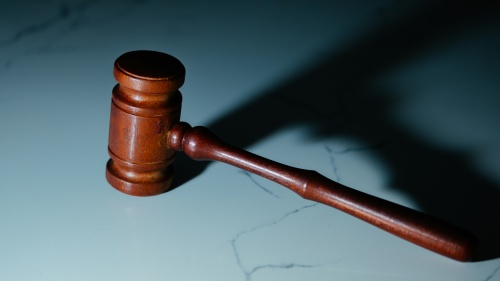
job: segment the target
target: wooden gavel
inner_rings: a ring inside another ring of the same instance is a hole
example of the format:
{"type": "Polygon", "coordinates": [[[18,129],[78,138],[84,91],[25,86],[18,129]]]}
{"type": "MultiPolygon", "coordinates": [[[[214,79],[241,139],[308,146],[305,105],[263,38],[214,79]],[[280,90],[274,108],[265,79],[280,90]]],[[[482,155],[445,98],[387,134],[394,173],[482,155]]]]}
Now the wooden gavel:
{"type": "Polygon", "coordinates": [[[186,123],[180,121],[180,116],[182,97],[178,90],[184,83],[185,69],[180,61],[167,54],[151,51],[132,51],[124,54],[117,59],[114,66],[114,76],[119,83],[113,89],[111,110],[108,151],[111,158],[106,166],[106,178],[113,187],[127,194],[138,196],[148,196],[160,194],[171,188],[173,176],[172,162],[176,151],[183,151],[189,157],[196,160],[217,160],[243,169],[278,183],[292,190],[304,198],[328,205],[358,218],[408,241],[440,254],[459,261],[467,261],[471,259],[476,243],[474,235],[458,227],[411,209],[344,186],[329,179],[314,171],[295,168],[275,162],[227,144],[220,140],[204,127],[192,127],[186,123]]]}

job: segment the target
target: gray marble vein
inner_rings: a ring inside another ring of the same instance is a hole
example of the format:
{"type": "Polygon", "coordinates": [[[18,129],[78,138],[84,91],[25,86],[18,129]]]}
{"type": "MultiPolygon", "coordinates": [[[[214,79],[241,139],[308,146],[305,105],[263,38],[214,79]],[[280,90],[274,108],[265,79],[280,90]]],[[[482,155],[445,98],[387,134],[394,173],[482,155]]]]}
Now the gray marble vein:
{"type": "Polygon", "coordinates": [[[262,190],[272,196],[276,198],[280,198],[281,197],[274,193],[266,187],[256,181],[255,177],[256,176],[246,171],[242,170],[240,172],[245,175],[256,185],[262,190]]]}
{"type": "Polygon", "coordinates": [[[338,167],[335,156],[353,152],[374,151],[383,148],[385,145],[385,143],[375,143],[377,144],[365,145],[367,146],[352,147],[348,147],[340,150],[336,150],[326,144],[324,147],[327,152],[329,156],[330,162],[335,179],[334,180],[340,183],[341,182],[341,178],[338,172],[338,167]]]}
{"type": "Polygon", "coordinates": [[[312,268],[317,267],[312,265],[308,265],[289,263],[284,263],[286,264],[281,264],[277,265],[273,264],[263,265],[254,267],[251,271],[245,273],[246,280],[248,281],[252,279],[253,274],[261,270],[268,269],[283,269],[302,268],[312,268]]]}
{"type": "Polygon", "coordinates": [[[4,40],[0,41],[0,47],[11,45],[17,43],[23,39],[23,38],[28,37],[35,34],[42,33],[56,24],[66,20],[70,15],[70,9],[67,5],[62,5],[58,8],[59,12],[54,15],[48,17],[42,21],[33,23],[16,31],[13,35],[8,38],[4,40]]]}
{"type": "Polygon", "coordinates": [[[81,46],[58,46],[57,43],[70,34],[83,27],[88,26],[93,28],[106,23],[112,22],[119,17],[123,17],[128,13],[132,12],[137,5],[143,4],[143,1],[125,1],[117,3],[97,0],[91,1],[83,1],[75,3],[62,3],[56,8],[57,12],[52,14],[47,13],[47,17],[20,28],[4,40],[0,41],[0,48],[4,48],[21,46],[16,55],[11,54],[3,64],[5,69],[11,67],[17,59],[32,55],[43,55],[48,53],[73,51],[82,48],[81,46]],[[44,35],[37,41],[26,44],[25,41],[40,35],[44,35]],[[94,15],[96,10],[105,12],[94,15]],[[114,5],[112,10],[106,5],[114,5]]]}
{"type": "Polygon", "coordinates": [[[298,213],[304,210],[315,206],[320,203],[314,203],[302,207],[286,213],[280,217],[273,221],[267,224],[257,226],[249,230],[242,231],[235,235],[235,237],[229,241],[233,250],[233,253],[237,264],[240,269],[245,276],[246,281],[252,280],[252,276],[257,272],[264,269],[278,269],[303,268],[311,268],[316,266],[314,265],[301,264],[291,263],[268,264],[256,266],[252,268],[248,269],[245,267],[242,255],[241,255],[237,244],[239,239],[243,236],[251,233],[257,231],[267,228],[272,227],[284,221],[289,217],[298,213]]]}
{"type": "Polygon", "coordinates": [[[351,152],[355,152],[370,151],[377,150],[382,148],[385,147],[385,143],[374,143],[376,144],[365,145],[367,146],[353,147],[348,147],[344,149],[340,150],[334,150],[330,148],[326,148],[329,153],[339,154],[343,154],[351,152]]]}
{"type": "Polygon", "coordinates": [[[485,280],[486,281],[494,280],[493,279],[494,277],[498,275],[497,274],[500,270],[500,264],[499,264],[490,275],[489,274],[485,280]]]}
{"type": "Polygon", "coordinates": [[[338,169],[336,161],[336,159],[334,156],[335,153],[334,152],[329,146],[324,146],[324,147],[327,152],[329,156],[330,164],[332,168],[333,173],[335,177],[334,180],[340,183],[341,180],[339,175],[338,173],[338,169]]]}

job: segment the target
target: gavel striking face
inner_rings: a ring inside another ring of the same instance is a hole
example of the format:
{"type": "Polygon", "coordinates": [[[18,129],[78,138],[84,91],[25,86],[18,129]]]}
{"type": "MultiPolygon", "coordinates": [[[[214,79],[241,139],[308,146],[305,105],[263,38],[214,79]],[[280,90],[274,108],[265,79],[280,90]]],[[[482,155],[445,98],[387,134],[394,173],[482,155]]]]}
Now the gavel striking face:
{"type": "Polygon", "coordinates": [[[192,127],[186,123],[180,122],[180,115],[182,96],[178,90],[184,82],[185,69],[181,62],[169,55],[151,51],[135,51],[124,54],[117,59],[114,66],[114,75],[119,84],[113,89],[108,150],[111,158],[106,166],[106,178],[113,187],[127,194],[139,196],[148,196],[160,194],[168,190],[172,186],[173,172],[172,165],[175,151],[183,151],[189,157],[196,160],[216,160],[238,167],[276,182],[292,190],[304,198],[328,205],[365,221],[399,237],[437,253],[459,261],[467,261],[471,259],[476,242],[475,236],[460,228],[422,213],[350,188],[330,180],[316,172],[292,167],[272,161],[224,143],[203,127],[192,127]]]}

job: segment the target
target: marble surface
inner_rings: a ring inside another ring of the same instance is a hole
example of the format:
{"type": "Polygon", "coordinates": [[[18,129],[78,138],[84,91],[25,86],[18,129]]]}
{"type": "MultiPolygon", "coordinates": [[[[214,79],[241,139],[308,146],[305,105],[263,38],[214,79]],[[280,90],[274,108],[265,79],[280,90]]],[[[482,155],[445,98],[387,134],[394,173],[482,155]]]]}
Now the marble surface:
{"type": "Polygon", "coordinates": [[[325,1],[63,1],[4,1],[0,3],[0,280],[425,280],[500,280],[500,78],[500,18],[497,7],[461,6],[451,1],[325,1]],[[147,198],[130,197],[111,189],[104,178],[111,90],[115,83],[111,73],[114,60],[123,52],[145,48],[172,54],[181,60],[187,68],[182,119],[194,125],[206,125],[224,139],[253,152],[293,166],[315,170],[346,185],[453,222],[476,233],[481,241],[476,262],[460,263],[429,252],[328,207],[304,200],[283,187],[224,164],[194,162],[181,156],[176,163],[178,187],[165,194],[147,198]]]}

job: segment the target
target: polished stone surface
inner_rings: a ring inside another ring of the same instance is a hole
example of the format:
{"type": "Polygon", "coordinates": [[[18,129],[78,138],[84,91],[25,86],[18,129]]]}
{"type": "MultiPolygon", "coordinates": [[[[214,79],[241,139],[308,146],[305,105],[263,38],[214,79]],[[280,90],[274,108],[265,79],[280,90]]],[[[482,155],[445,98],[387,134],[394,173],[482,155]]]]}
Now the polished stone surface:
{"type": "Polygon", "coordinates": [[[424,280],[500,280],[500,78],[500,18],[497,7],[461,6],[452,1],[407,1],[403,3],[392,1],[236,1],[51,1],[5,1],[0,4],[0,280],[424,280]],[[176,164],[178,187],[165,194],[147,198],[130,197],[110,188],[104,177],[111,91],[114,84],[112,69],[114,60],[124,52],[143,49],[161,51],[177,57],[186,67],[182,121],[210,127],[223,139],[258,154],[294,166],[315,170],[341,183],[451,221],[478,234],[481,244],[476,262],[459,263],[420,248],[326,206],[306,201],[287,189],[224,164],[195,162],[180,156],[176,164]]]}

